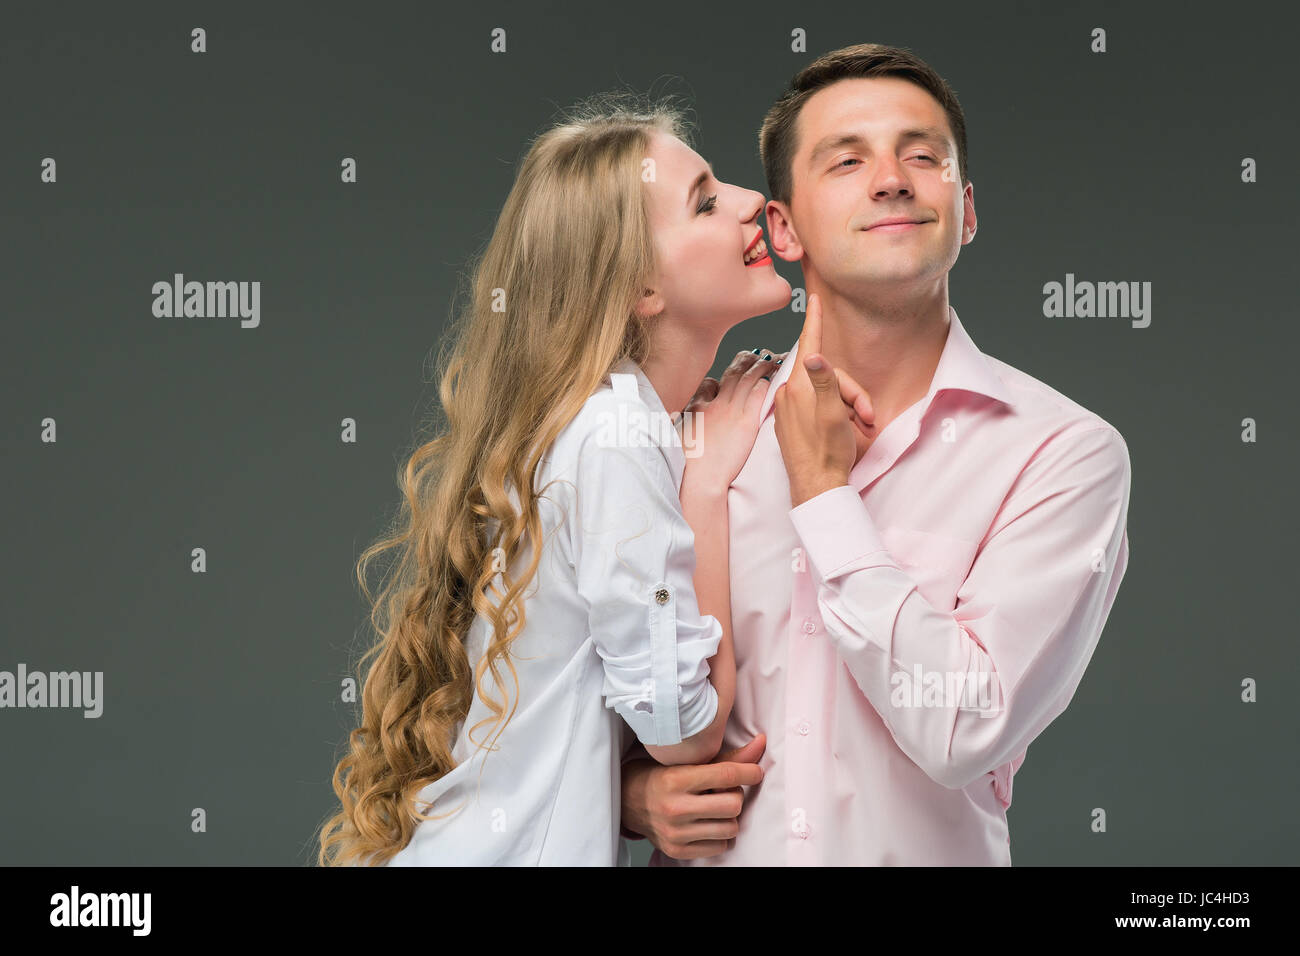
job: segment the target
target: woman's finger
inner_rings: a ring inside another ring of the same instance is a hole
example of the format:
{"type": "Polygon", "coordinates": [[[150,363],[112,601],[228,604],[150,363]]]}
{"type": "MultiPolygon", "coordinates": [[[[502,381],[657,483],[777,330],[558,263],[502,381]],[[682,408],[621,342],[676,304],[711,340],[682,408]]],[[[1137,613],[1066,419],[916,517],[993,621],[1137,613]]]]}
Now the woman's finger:
{"type": "Polygon", "coordinates": [[[678,852],[666,854],[672,858],[684,860],[710,857],[719,855],[731,849],[731,841],[704,841],[689,843],[678,852]]]}
{"type": "Polygon", "coordinates": [[[681,826],[674,834],[680,843],[694,843],[702,841],[718,841],[734,839],[737,834],[738,826],[736,819],[725,820],[718,819],[714,820],[703,820],[681,826]]]}
{"type": "Polygon", "coordinates": [[[754,362],[759,360],[759,356],[750,351],[740,351],[724,372],[721,379],[719,389],[719,394],[729,394],[735,387],[742,374],[751,367],[754,362]]]}
{"type": "MultiPolygon", "coordinates": [[[[753,387],[759,383],[763,376],[770,376],[774,367],[772,359],[756,355],[756,359],[742,374],[736,390],[737,394],[744,396],[748,396],[753,387]]],[[[764,349],[763,356],[769,356],[772,354],[764,349]]]]}
{"type": "Polygon", "coordinates": [[[718,380],[707,376],[701,383],[688,406],[689,407],[699,404],[706,404],[711,401],[717,396],[720,384],[718,380]]]}

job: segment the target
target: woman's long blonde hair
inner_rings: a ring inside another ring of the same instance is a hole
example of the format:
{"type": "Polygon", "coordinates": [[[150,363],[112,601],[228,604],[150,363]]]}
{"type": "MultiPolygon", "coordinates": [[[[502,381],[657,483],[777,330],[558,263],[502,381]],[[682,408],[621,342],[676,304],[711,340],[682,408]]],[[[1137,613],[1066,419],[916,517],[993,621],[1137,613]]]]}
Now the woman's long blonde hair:
{"type": "Polygon", "coordinates": [[[360,726],[350,732],[348,753],[337,763],[332,782],[342,808],[321,825],[320,865],[383,865],[408,844],[419,821],[434,818],[414,805],[418,791],[453,768],[453,738],[477,691],[493,712],[497,737],[516,709],[502,682],[501,661],[518,680],[507,650],[525,625],[523,591],[536,572],[542,551],[535,476],[541,457],[610,371],[625,357],[642,363],[650,347],[647,326],[632,312],[656,262],[642,185],[654,129],[687,141],[689,121],[665,99],[647,102],[626,94],[603,94],[580,103],[531,143],[485,249],[470,271],[466,304],[438,361],[443,422],[431,417],[434,438],[420,442],[396,477],[404,499],[388,533],[364,551],[355,569],[378,639],[356,665],[359,683],[367,661],[374,659],[364,680],[360,726]],[[485,655],[472,672],[464,637],[478,614],[490,622],[492,636],[485,655]],[[376,598],[366,582],[371,559],[392,549],[396,553],[376,598]],[[517,581],[503,571],[531,544],[532,561],[517,581]],[[503,698],[499,702],[483,683],[488,671],[503,698]],[[516,489],[522,510],[514,510],[506,486],[516,489]],[[504,594],[493,580],[501,572],[504,594]]]}

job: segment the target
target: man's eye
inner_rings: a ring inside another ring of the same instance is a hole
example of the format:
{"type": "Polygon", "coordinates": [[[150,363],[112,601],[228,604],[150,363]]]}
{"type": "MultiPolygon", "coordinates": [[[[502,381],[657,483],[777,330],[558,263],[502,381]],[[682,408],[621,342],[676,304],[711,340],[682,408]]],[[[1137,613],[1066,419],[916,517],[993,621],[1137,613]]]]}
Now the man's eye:
{"type": "Polygon", "coordinates": [[[913,158],[926,160],[932,162],[936,161],[931,157],[924,154],[919,154],[913,157],[913,158]]]}
{"type": "Polygon", "coordinates": [[[836,168],[843,167],[845,163],[855,163],[860,161],[854,158],[848,158],[836,164],[836,168]]]}

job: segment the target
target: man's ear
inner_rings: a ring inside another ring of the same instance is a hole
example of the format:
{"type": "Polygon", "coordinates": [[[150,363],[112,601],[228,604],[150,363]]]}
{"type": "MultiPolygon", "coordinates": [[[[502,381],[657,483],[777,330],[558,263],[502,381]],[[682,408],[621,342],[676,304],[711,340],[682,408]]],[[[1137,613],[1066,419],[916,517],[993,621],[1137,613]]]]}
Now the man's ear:
{"type": "Polygon", "coordinates": [[[663,311],[665,305],[662,294],[655,288],[644,288],[643,292],[634,305],[634,312],[640,319],[650,319],[663,311]]]}
{"type": "Polygon", "coordinates": [[[967,244],[972,241],[976,233],[977,225],[973,193],[974,189],[973,181],[967,183],[964,190],[962,237],[962,245],[967,244]]]}
{"type": "Polygon", "coordinates": [[[765,207],[765,214],[768,230],[767,243],[769,250],[784,260],[794,262],[803,259],[803,249],[795,232],[788,208],[785,204],[777,200],[769,200],[765,207]]]}

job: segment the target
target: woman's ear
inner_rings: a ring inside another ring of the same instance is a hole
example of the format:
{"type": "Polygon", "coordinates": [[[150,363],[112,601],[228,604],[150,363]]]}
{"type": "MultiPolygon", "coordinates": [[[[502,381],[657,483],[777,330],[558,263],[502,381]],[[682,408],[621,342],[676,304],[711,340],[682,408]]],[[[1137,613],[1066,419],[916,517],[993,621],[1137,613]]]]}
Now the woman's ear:
{"type": "Polygon", "coordinates": [[[637,316],[642,319],[652,318],[662,312],[664,308],[663,296],[657,290],[650,288],[645,288],[634,306],[634,311],[637,316]]]}

